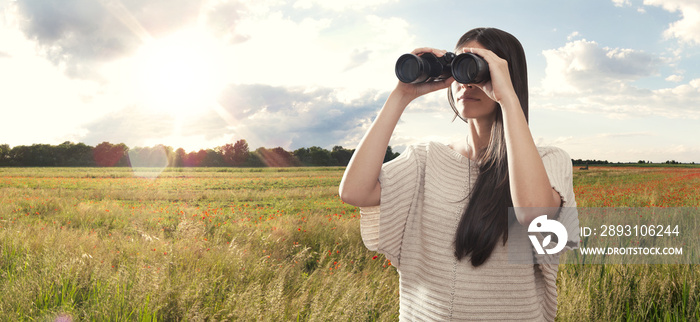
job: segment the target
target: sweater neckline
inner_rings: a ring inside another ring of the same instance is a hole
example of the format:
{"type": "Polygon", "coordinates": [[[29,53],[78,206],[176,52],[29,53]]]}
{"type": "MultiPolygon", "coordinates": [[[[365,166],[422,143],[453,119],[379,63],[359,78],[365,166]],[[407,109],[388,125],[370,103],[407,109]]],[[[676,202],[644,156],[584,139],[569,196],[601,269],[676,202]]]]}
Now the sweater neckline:
{"type": "Polygon", "coordinates": [[[476,164],[476,163],[465,156],[461,154],[447,145],[443,143],[439,142],[433,142],[436,146],[444,150],[447,150],[448,154],[452,156],[452,158],[464,165],[465,165],[470,168],[471,168],[472,164],[476,164]]]}

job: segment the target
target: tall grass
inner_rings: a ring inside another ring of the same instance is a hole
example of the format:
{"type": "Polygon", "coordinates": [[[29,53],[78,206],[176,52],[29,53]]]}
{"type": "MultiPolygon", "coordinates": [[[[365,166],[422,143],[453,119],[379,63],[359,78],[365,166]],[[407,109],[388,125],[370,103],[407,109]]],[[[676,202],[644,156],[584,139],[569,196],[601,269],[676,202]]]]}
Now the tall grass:
{"type": "MultiPolygon", "coordinates": [[[[313,321],[390,321],[398,318],[398,277],[395,269],[380,255],[366,250],[359,235],[359,210],[341,202],[336,193],[343,168],[260,169],[166,169],[157,180],[134,177],[130,169],[0,169],[0,320],[125,320],[154,321],[245,320],[268,321],[290,320],[313,321]]],[[[698,265],[560,265],[558,320],[700,320],[698,265]]],[[[659,169],[644,173],[595,174],[595,170],[575,173],[578,205],[603,206],[592,191],[647,184],[651,181],[673,182],[673,178],[694,173],[658,174],[659,169]]],[[[664,186],[684,192],[687,186],[699,186],[692,176],[664,186]]],[[[656,201],[674,193],[659,187],[656,201]]],[[[700,193],[696,190],[688,200],[696,200],[700,193]]]]}
{"type": "Polygon", "coordinates": [[[29,173],[24,169],[2,169],[0,219],[0,320],[50,320],[59,318],[79,320],[325,320],[391,320],[397,316],[396,271],[364,248],[358,230],[359,214],[355,208],[343,204],[337,197],[338,178],[342,168],[295,171],[259,171],[229,172],[227,168],[166,173],[162,179],[153,180],[134,178],[122,169],[107,171],[103,169],[44,169],[29,173]]]}

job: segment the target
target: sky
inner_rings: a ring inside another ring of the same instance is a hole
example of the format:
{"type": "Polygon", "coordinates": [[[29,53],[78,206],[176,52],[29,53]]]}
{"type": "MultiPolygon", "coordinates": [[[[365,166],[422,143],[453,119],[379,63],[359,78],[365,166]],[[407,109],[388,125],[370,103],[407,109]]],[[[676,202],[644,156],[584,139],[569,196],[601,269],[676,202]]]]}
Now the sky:
{"type": "MultiPolygon", "coordinates": [[[[21,145],[81,142],[94,146],[104,141],[142,147],[163,144],[189,151],[211,148],[245,139],[251,147],[282,147],[288,150],[313,146],[354,148],[397,83],[393,68],[398,56],[421,46],[452,50],[461,35],[474,27],[494,27],[510,32],[521,41],[527,56],[530,93],[530,128],[536,144],[560,146],[574,159],[594,159],[618,162],[653,161],[700,162],[700,67],[700,3],[696,0],[501,0],[479,1],[358,0],[239,0],[0,0],[0,144],[21,145]]],[[[399,153],[409,144],[433,140],[448,143],[466,137],[466,124],[454,119],[443,90],[414,100],[404,113],[389,144],[399,153]]]]}

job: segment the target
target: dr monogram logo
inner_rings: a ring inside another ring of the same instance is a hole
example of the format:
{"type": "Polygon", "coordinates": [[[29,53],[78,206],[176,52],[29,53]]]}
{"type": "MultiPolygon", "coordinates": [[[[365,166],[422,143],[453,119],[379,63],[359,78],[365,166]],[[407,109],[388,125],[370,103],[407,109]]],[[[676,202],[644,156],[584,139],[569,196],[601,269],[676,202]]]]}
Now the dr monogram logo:
{"type": "Polygon", "coordinates": [[[560,251],[565,247],[568,236],[566,229],[561,223],[555,220],[548,220],[545,214],[534,219],[530,224],[528,228],[528,233],[552,233],[556,235],[558,241],[556,247],[549,249],[544,249],[551,241],[551,234],[546,236],[543,240],[541,246],[535,235],[528,235],[537,253],[541,255],[548,254],[554,254],[560,251]]]}

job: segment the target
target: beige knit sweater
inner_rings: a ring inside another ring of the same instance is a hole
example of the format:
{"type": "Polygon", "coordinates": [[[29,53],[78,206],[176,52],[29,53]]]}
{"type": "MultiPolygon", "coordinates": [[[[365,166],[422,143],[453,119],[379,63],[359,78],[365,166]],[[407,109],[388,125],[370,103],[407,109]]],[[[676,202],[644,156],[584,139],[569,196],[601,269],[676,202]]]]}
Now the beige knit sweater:
{"type": "MultiPolygon", "coordinates": [[[[507,244],[498,243],[491,256],[483,265],[475,268],[467,260],[457,261],[454,255],[454,233],[468,201],[467,197],[478,173],[477,165],[444,144],[433,142],[410,147],[396,159],[383,165],[379,180],[382,188],[380,206],[362,208],[361,233],[366,247],[384,254],[398,270],[400,277],[400,320],[436,321],[483,320],[552,321],[556,315],[557,303],[556,283],[558,255],[534,256],[531,264],[517,264],[508,258],[508,247],[529,247],[528,251],[534,253],[532,245],[527,236],[527,227],[520,226],[520,234],[510,230],[507,244]]],[[[572,166],[569,156],[557,147],[538,148],[552,186],[561,195],[564,207],[575,207],[572,183],[572,166]]],[[[558,219],[568,230],[567,250],[578,247],[578,219],[575,211],[562,211],[558,219]]]]}

